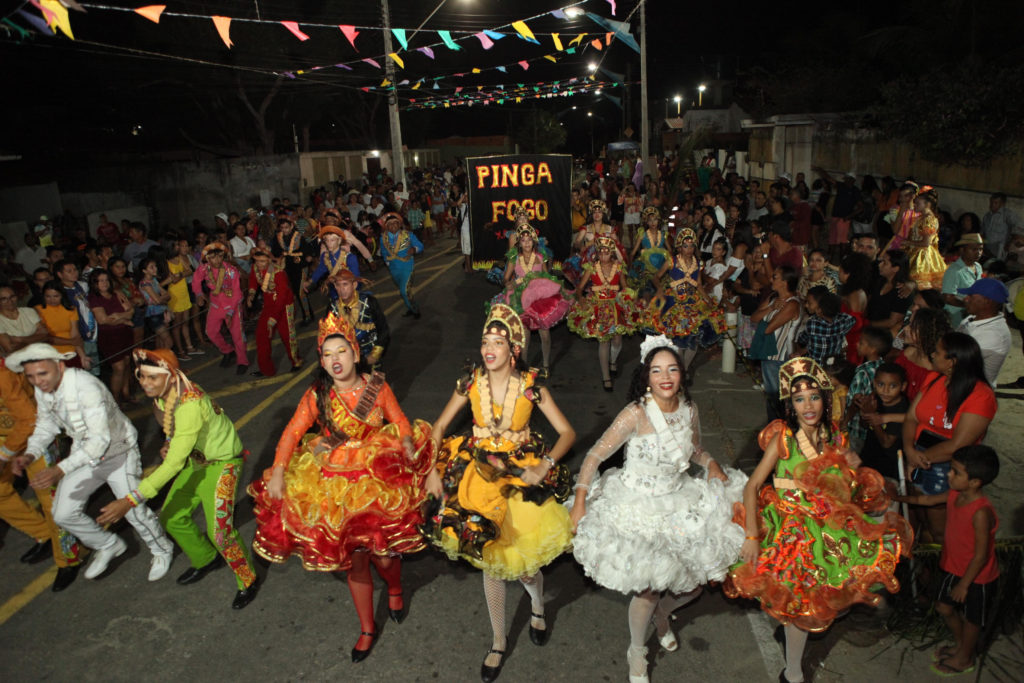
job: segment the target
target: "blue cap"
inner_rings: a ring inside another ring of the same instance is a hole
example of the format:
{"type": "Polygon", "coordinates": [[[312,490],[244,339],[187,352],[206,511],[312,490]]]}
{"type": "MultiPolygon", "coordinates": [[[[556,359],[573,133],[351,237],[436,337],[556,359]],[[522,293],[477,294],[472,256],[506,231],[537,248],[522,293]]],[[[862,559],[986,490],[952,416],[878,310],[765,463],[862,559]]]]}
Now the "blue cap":
{"type": "Polygon", "coordinates": [[[959,294],[964,295],[978,294],[995,302],[1001,304],[1005,304],[1009,298],[1009,293],[1007,287],[1000,281],[995,278],[978,278],[978,280],[968,288],[960,288],[957,290],[959,294]]]}

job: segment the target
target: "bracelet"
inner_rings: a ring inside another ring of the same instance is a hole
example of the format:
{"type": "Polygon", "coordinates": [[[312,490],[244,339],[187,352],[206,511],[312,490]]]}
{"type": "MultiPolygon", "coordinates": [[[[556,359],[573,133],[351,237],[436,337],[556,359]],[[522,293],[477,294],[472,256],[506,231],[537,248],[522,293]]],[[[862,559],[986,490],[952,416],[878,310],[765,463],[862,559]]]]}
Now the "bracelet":
{"type": "Polygon", "coordinates": [[[580,483],[577,483],[573,488],[574,491],[580,489],[582,489],[586,491],[589,491],[590,487],[589,485],[580,483]]]}
{"type": "Polygon", "coordinates": [[[550,466],[554,467],[556,463],[557,462],[548,455],[546,454],[542,456],[541,455],[541,459],[549,463],[550,466]]]}
{"type": "Polygon", "coordinates": [[[760,540],[759,537],[760,536],[749,536],[749,535],[744,538],[747,540],[760,540]]]}
{"type": "Polygon", "coordinates": [[[124,498],[130,503],[133,508],[139,506],[145,499],[136,489],[128,493],[124,498]]]}

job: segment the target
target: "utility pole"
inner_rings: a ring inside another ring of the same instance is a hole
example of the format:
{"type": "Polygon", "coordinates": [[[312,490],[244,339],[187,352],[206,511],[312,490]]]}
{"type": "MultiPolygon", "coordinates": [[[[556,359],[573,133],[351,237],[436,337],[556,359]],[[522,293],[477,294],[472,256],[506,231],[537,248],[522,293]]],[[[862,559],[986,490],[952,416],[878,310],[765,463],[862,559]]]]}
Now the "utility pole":
{"type": "Polygon", "coordinates": [[[653,164],[650,158],[650,134],[651,128],[649,120],[648,102],[647,55],[646,22],[646,0],[641,0],[640,13],[640,35],[641,81],[641,158],[644,166],[643,170],[645,174],[652,172],[653,164]]]}
{"type": "Polygon", "coordinates": [[[381,0],[383,20],[383,33],[385,52],[385,75],[390,84],[390,91],[388,95],[388,104],[391,138],[391,147],[392,173],[395,183],[405,183],[405,177],[403,147],[399,114],[394,62],[388,55],[393,52],[391,26],[388,0],[381,0]]]}

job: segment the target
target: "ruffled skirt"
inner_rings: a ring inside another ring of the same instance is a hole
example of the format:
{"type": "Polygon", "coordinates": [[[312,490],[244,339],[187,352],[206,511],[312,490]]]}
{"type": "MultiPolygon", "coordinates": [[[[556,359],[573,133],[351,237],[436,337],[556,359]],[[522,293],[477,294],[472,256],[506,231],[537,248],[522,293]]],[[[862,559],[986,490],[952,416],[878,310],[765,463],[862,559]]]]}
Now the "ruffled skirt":
{"type": "Polygon", "coordinates": [[[352,552],[365,549],[379,556],[410,553],[421,550],[426,546],[418,527],[423,521],[421,509],[425,499],[423,482],[431,467],[434,451],[428,423],[418,420],[413,425],[414,459],[407,459],[396,425],[388,425],[371,436],[352,445],[343,444],[330,451],[321,436],[307,436],[293,456],[285,473],[286,492],[283,499],[272,499],[266,489],[272,470],[267,468],[262,478],[249,485],[248,491],[254,500],[254,508],[258,523],[253,545],[259,555],[272,562],[283,562],[296,553],[306,569],[318,571],[346,570],[351,566],[352,552]]]}
{"type": "Polygon", "coordinates": [[[677,296],[667,294],[662,298],[653,299],[643,313],[642,327],[656,334],[663,334],[672,339],[677,346],[686,349],[706,348],[716,344],[726,329],[725,315],[722,309],[701,296],[695,290],[687,295],[677,296]]]}
{"type": "MultiPolygon", "coordinates": [[[[800,491],[764,486],[759,495],[761,543],[760,554],[753,563],[739,563],[732,568],[724,586],[727,596],[758,599],[764,611],[784,624],[792,623],[804,630],[814,632],[827,630],[838,613],[855,603],[877,604],[881,597],[875,592],[880,587],[894,593],[900,589],[894,574],[900,555],[909,555],[913,534],[905,519],[891,512],[877,520],[864,513],[885,508],[884,480],[876,471],[862,467],[855,471],[846,466],[841,454],[827,453],[809,463],[798,479],[800,491]]],[[[743,509],[739,505],[736,520],[742,522],[743,509]]]]}
{"type": "Polygon", "coordinates": [[[563,320],[570,309],[572,301],[571,294],[563,286],[561,281],[557,276],[542,272],[534,272],[526,275],[513,289],[504,291],[492,299],[487,309],[495,303],[503,303],[509,306],[519,314],[524,325],[531,330],[549,329],[563,320]]]}
{"type": "Polygon", "coordinates": [[[434,503],[423,526],[424,535],[452,560],[463,560],[493,576],[508,580],[533,575],[572,546],[572,535],[568,512],[561,503],[568,494],[569,474],[565,466],[556,466],[550,470],[547,478],[538,485],[526,486],[518,476],[524,468],[539,464],[546,450],[538,436],[532,435],[529,441],[513,451],[503,453],[483,450],[478,440],[461,436],[448,438],[442,447],[444,451],[437,465],[444,487],[445,499],[434,503]]]}
{"type": "Polygon", "coordinates": [[[943,277],[947,266],[936,246],[931,245],[924,248],[918,248],[911,251],[909,258],[910,275],[919,289],[932,289],[941,290],[943,277]]]}
{"type": "Polygon", "coordinates": [[[614,299],[602,299],[591,297],[575,300],[569,312],[567,322],[570,330],[581,337],[607,341],[617,335],[629,335],[635,332],[640,321],[640,317],[633,292],[627,289],[619,292],[614,299]]]}
{"type": "Polygon", "coordinates": [[[722,581],[737,558],[744,539],[744,529],[733,521],[734,508],[741,500],[747,477],[738,470],[724,468],[729,480],[725,485],[719,480],[706,481],[702,472],[700,479],[682,473],[679,489],[657,496],[624,484],[621,470],[613,469],[601,475],[586,498],[586,513],[579,522],[572,552],[589,577],[602,586],[624,593],[640,592],[648,589],[685,593],[713,581],[722,581]]]}

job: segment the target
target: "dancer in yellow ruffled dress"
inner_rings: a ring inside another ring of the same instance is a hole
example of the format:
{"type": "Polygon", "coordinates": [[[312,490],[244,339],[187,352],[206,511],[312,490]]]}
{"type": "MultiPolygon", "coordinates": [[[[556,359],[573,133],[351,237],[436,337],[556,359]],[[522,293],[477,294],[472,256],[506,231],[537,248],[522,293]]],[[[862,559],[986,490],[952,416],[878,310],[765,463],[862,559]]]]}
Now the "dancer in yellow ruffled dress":
{"type": "Polygon", "coordinates": [[[941,290],[943,276],[947,266],[938,248],[939,240],[938,236],[939,226],[937,215],[938,197],[937,192],[930,186],[923,186],[914,198],[914,210],[920,214],[911,226],[909,237],[904,243],[904,248],[908,251],[911,277],[920,289],[932,289],[941,290]]]}
{"type": "Polygon", "coordinates": [[[520,579],[531,598],[530,639],[539,646],[547,641],[548,632],[544,616],[542,568],[571,547],[572,534],[567,511],[560,503],[568,498],[569,476],[565,466],[557,464],[574,442],[575,433],[547,390],[535,384],[537,371],[520,367],[527,336],[525,327],[514,311],[504,304],[495,304],[484,327],[481,348],[483,365],[459,381],[455,392],[434,425],[432,436],[439,443],[452,420],[469,404],[473,415],[472,435],[448,437],[441,447],[438,468],[442,476],[444,500],[435,505],[423,528],[426,536],[452,559],[464,559],[483,571],[485,594],[493,632],[493,644],[480,670],[483,681],[493,681],[500,673],[506,645],[505,620],[506,581],[520,579]],[[560,437],[549,451],[538,434],[531,432],[529,422],[534,406],[539,408],[560,437]]]}

